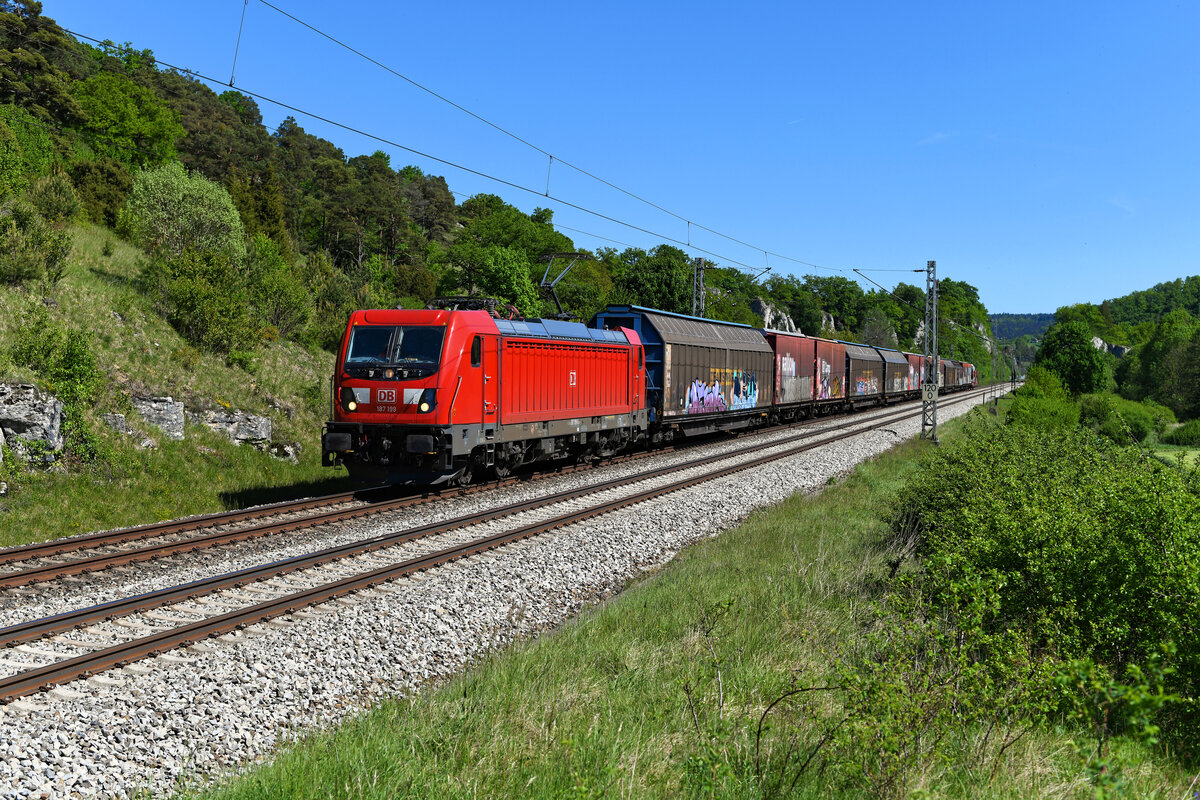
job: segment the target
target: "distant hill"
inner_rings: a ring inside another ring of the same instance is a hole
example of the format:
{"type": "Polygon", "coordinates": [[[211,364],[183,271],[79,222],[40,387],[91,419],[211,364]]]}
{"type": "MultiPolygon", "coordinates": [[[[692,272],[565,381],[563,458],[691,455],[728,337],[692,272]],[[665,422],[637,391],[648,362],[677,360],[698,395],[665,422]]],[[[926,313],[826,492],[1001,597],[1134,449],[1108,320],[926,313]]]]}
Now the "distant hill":
{"type": "Polygon", "coordinates": [[[1200,317],[1200,276],[1192,276],[1158,284],[1147,290],[1136,291],[1122,297],[1105,301],[1101,308],[1106,307],[1114,324],[1135,325],[1146,322],[1156,322],[1166,314],[1178,309],[1185,310],[1194,317],[1200,317]]]}
{"type": "Polygon", "coordinates": [[[1040,337],[1054,321],[1055,314],[1016,314],[998,313],[988,315],[994,335],[999,339],[1010,340],[1026,335],[1040,337]]]}

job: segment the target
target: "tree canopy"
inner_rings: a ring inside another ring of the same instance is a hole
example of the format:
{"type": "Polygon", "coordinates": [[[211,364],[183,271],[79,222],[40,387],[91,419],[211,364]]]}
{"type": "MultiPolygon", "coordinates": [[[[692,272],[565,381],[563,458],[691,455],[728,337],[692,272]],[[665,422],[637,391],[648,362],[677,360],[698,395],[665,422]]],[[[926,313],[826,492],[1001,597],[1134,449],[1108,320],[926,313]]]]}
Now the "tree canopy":
{"type": "Polygon", "coordinates": [[[1078,320],[1054,325],[1047,332],[1035,363],[1055,374],[1072,394],[1077,395],[1100,391],[1107,387],[1109,376],[1109,367],[1104,355],[1093,345],[1091,332],[1086,323],[1078,320]]]}

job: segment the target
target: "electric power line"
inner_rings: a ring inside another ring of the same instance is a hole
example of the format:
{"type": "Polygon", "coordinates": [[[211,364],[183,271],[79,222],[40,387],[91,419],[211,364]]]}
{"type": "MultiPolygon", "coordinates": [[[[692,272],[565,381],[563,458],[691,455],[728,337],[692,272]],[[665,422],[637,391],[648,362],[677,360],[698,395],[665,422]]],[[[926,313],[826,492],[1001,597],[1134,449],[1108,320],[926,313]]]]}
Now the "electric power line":
{"type": "MultiPolygon", "coordinates": [[[[694,227],[750,249],[763,253],[765,257],[774,256],[791,262],[829,271],[846,272],[846,269],[819,265],[768,250],[698,223],[603,178],[558,156],[472,111],[328,33],[265,0],[257,0],[263,5],[387,72],[537,152],[548,157],[547,188],[543,195],[549,198],[549,168],[556,162],[644,204],[687,224],[689,228],[694,227]]],[[[689,235],[686,247],[693,247],[689,235]]]]}

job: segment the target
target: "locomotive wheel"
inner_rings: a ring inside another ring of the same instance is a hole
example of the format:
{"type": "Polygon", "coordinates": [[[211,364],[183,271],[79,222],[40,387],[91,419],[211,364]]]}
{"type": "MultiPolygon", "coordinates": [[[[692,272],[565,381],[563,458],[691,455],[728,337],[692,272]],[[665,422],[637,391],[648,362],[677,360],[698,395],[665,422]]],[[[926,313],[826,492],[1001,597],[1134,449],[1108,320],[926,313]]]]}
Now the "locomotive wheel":
{"type": "Polygon", "coordinates": [[[500,478],[507,478],[518,467],[524,462],[523,453],[518,444],[505,444],[498,448],[493,468],[496,476],[500,478]]]}
{"type": "Polygon", "coordinates": [[[460,473],[453,479],[452,484],[459,487],[466,487],[472,482],[473,476],[474,459],[467,461],[460,473]]]}

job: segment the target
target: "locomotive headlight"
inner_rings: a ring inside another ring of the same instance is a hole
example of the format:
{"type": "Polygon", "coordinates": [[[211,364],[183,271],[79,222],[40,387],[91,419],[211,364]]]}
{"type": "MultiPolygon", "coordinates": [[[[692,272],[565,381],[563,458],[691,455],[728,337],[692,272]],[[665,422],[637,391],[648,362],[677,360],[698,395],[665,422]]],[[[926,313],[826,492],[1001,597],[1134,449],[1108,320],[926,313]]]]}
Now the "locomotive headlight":
{"type": "Polygon", "coordinates": [[[347,412],[351,412],[355,411],[358,405],[357,399],[354,390],[350,387],[342,387],[339,393],[339,397],[342,406],[347,412]]]}
{"type": "Polygon", "coordinates": [[[432,387],[424,390],[418,403],[418,411],[421,413],[427,413],[434,409],[436,405],[436,391],[432,387]]]}

